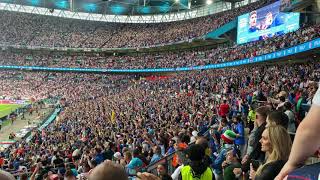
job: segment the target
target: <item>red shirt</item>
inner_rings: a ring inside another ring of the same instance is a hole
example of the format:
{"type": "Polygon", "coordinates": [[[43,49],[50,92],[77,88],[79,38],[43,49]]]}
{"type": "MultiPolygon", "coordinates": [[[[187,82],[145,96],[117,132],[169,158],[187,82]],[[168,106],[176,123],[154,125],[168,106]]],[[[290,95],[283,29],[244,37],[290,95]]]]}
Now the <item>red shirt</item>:
{"type": "Polygon", "coordinates": [[[0,158],[0,166],[1,168],[4,164],[4,158],[0,158]]]}
{"type": "Polygon", "coordinates": [[[229,105],[227,104],[221,104],[220,106],[220,110],[219,115],[222,116],[226,116],[226,115],[229,111],[229,105]]]}
{"type": "Polygon", "coordinates": [[[23,148],[19,148],[17,151],[17,154],[21,155],[24,154],[24,149],[23,148]]]}

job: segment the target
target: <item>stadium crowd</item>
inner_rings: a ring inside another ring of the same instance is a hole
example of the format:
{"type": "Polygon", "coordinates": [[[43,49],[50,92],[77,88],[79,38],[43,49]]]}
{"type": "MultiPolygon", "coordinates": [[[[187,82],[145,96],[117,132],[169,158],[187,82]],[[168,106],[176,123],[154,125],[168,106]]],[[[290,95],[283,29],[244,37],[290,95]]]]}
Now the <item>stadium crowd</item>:
{"type": "Polygon", "coordinates": [[[38,15],[31,15],[26,13],[22,13],[2,11],[0,13],[0,40],[2,44],[15,45],[23,45],[49,47],[100,48],[142,47],[179,42],[202,36],[211,31],[231,21],[238,16],[266,4],[271,0],[262,0],[239,8],[204,17],[183,21],[169,23],[155,24],[136,24],[106,23],[87,21],[84,24],[82,20],[62,19],[57,17],[53,17],[38,15]]]}
{"type": "MultiPolygon", "coordinates": [[[[262,64],[224,69],[175,73],[156,76],[99,74],[20,71],[0,71],[0,97],[6,99],[31,99],[36,102],[49,97],[59,97],[58,106],[61,110],[55,121],[40,131],[34,128],[30,142],[23,138],[4,151],[0,153],[0,179],[10,178],[13,174],[21,180],[36,180],[44,179],[53,180],[64,179],[71,180],[75,179],[104,180],[115,179],[124,180],[138,176],[143,180],[149,180],[152,175],[153,180],[184,180],[197,178],[201,180],[222,179],[226,180],[241,179],[267,180],[274,179],[290,159],[289,155],[292,150],[292,141],[297,138],[295,134],[312,104],[320,102],[320,62],[317,57],[303,61],[278,64],[262,64]],[[141,173],[156,163],[154,175],[141,173]],[[174,156],[165,164],[158,161],[167,156],[174,156]]],[[[180,22],[157,24],[126,24],[87,22],[36,15],[0,11],[0,41],[8,45],[25,45],[36,46],[113,48],[126,47],[142,47],[176,42],[201,36],[229,22],[239,15],[271,2],[270,0],[264,0],[233,10],[210,16],[180,22]]],[[[254,57],[290,47],[320,37],[320,24],[304,26],[292,33],[242,45],[222,46],[214,49],[194,51],[170,52],[155,54],[139,54],[107,57],[100,54],[69,55],[62,53],[53,53],[49,55],[43,52],[24,53],[7,50],[0,51],[0,65],[14,65],[56,67],[146,68],[195,66],[225,62],[254,57]]]]}
{"type": "Polygon", "coordinates": [[[5,171],[22,173],[21,178],[26,177],[25,171],[33,172],[31,178],[39,179],[64,177],[68,179],[89,178],[110,162],[102,162],[109,160],[125,168],[128,174],[134,175],[148,165],[175,151],[184,152],[175,157],[171,165],[177,168],[170,178],[165,171],[167,165],[159,165],[157,169],[159,177],[163,179],[178,179],[185,176],[189,166],[182,166],[189,164],[195,172],[195,175],[204,174],[212,179],[233,179],[237,177],[256,179],[273,179],[287,160],[291,146],[291,139],[288,133],[294,133],[299,121],[303,119],[305,112],[298,112],[293,108],[300,100],[311,105],[313,96],[318,87],[320,64],[317,60],[303,64],[276,65],[216,70],[170,75],[159,78],[155,77],[140,78],[129,76],[111,76],[67,73],[23,72],[14,72],[2,71],[0,81],[5,89],[1,89],[0,94],[28,97],[42,98],[48,96],[60,96],[63,100],[61,113],[56,120],[41,132],[34,131],[31,142],[21,141],[15,144],[9,151],[1,153],[1,166],[5,171]],[[187,149],[189,142],[197,143],[187,149]],[[214,175],[208,171],[208,168],[213,169],[214,175]],[[267,153],[268,160],[263,159],[267,153]],[[280,137],[282,141],[274,141],[280,137]]]}
{"type": "Polygon", "coordinates": [[[264,41],[259,41],[248,43],[243,45],[223,46],[208,50],[173,52],[169,52],[157,54],[139,54],[116,56],[108,56],[96,54],[73,55],[52,54],[48,55],[39,53],[31,54],[26,53],[0,52],[0,65],[7,65],[43,66],[48,67],[83,67],[87,68],[89,67],[112,68],[124,69],[131,68],[152,68],[171,67],[175,68],[180,67],[189,67],[226,62],[231,61],[254,57],[297,45],[320,37],[320,25],[305,26],[294,32],[268,39],[264,41]]]}

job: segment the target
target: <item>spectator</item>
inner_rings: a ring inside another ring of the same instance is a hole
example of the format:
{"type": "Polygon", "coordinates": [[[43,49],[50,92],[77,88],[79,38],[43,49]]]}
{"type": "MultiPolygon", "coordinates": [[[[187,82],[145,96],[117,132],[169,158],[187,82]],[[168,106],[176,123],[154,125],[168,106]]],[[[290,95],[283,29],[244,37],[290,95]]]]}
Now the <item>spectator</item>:
{"type": "Polygon", "coordinates": [[[262,145],[262,151],[266,153],[267,158],[264,164],[262,165],[255,171],[252,164],[250,166],[250,179],[263,180],[265,180],[274,179],[280,171],[281,169],[288,159],[289,151],[290,153],[292,143],[289,134],[288,134],[286,129],[281,126],[270,126],[265,129],[262,135],[262,137],[260,141],[262,145]]]}
{"type": "Polygon", "coordinates": [[[199,145],[191,145],[188,150],[187,155],[187,156],[190,160],[191,161],[189,165],[186,165],[182,167],[180,177],[179,175],[179,180],[183,180],[197,178],[201,180],[213,180],[215,179],[211,169],[203,163],[202,164],[203,159],[205,156],[205,150],[199,145]]]}
{"type": "MultiPolygon", "coordinates": [[[[133,154],[133,158],[132,158],[127,166],[127,167],[129,170],[129,174],[136,174],[136,171],[140,168],[142,168],[143,164],[142,160],[138,158],[139,154],[139,151],[138,150],[134,150],[133,154]],[[130,173],[131,169],[133,173],[130,173]]],[[[125,153],[127,154],[131,153],[129,152],[125,153]]]]}
{"type": "Polygon", "coordinates": [[[162,157],[161,152],[161,148],[159,146],[155,146],[153,149],[153,153],[154,153],[151,159],[150,164],[151,164],[161,159],[162,157]]]}
{"type": "Polygon", "coordinates": [[[122,167],[109,161],[105,161],[95,168],[90,174],[88,179],[91,180],[111,180],[115,179],[122,180],[128,180],[128,177],[122,167]]]}
{"type": "Polygon", "coordinates": [[[288,116],[283,112],[281,111],[273,111],[275,112],[271,112],[268,116],[266,120],[267,123],[266,126],[267,127],[274,125],[279,125],[285,128],[286,129],[288,129],[289,120],[288,116]]]}
{"type": "Polygon", "coordinates": [[[213,163],[212,167],[214,168],[214,174],[216,179],[221,179],[223,175],[222,168],[222,163],[224,162],[227,153],[230,149],[235,148],[234,143],[235,137],[236,139],[236,135],[233,131],[229,130],[226,130],[221,136],[222,142],[223,140],[221,149],[213,163]]]}
{"type": "Polygon", "coordinates": [[[257,126],[255,131],[253,132],[254,134],[253,139],[251,143],[252,148],[252,152],[251,153],[244,156],[242,160],[242,170],[244,171],[248,171],[249,169],[249,165],[251,161],[252,160],[256,160],[260,162],[262,162],[265,158],[265,153],[261,151],[261,144],[260,142],[261,136],[265,128],[266,124],[266,119],[268,115],[270,112],[270,108],[266,106],[262,106],[262,107],[257,108],[256,113],[256,118],[255,122],[257,126]]]}
{"type": "Polygon", "coordinates": [[[242,117],[238,115],[238,116],[233,117],[233,121],[234,125],[232,129],[236,134],[236,140],[235,138],[234,143],[240,151],[242,155],[243,154],[245,153],[245,139],[244,126],[243,122],[241,118],[242,117]]]}
{"type": "Polygon", "coordinates": [[[76,176],[73,174],[71,170],[67,170],[64,176],[64,179],[67,180],[76,180],[76,176]]]}
{"type": "Polygon", "coordinates": [[[230,107],[229,106],[227,103],[227,100],[223,100],[223,102],[220,106],[219,115],[223,117],[223,116],[227,116],[229,112],[230,107]]]}
{"type": "Polygon", "coordinates": [[[277,180],[281,180],[291,172],[299,167],[304,164],[305,160],[309,157],[314,154],[314,152],[318,150],[320,142],[320,138],[318,138],[319,134],[319,129],[320,125],[318,119],[320,112],[320,89],[319,87],[313,98],[313,104],[309,112],[298,128],[288,161],[284,166],[279,174],[275,179],[277,180]],[[310,139],[316,140],[311,142],[310,139]]]}
{"type": "Polygon", "coordinates": [[[241,168],[240,159],[240,154],[236,148],[232,148],[234,149],[229,150],[226,155],[226,160],[222,163],[223,171],[223,179],[226,180],[233,180],[237,178],[233,172],[233,170],[236,168],[241,168]]]}
{"type": "Polygon", "coordinates": [[[9,173],[5,171],[1,170],[0,171],[0,179],[3,180],[15,180],[15,178],[9,173]]]}
{"type": "Polygon", "coordinates": [[[175,151],[174,144],[176,143],[175,140],[171,139],[169,142],[169,146],[167,151],[166,154],[167,155],[168,155],[174,152],[175,151]]]}
{"type": "Polygon", "coordinates": [[[284,105],[284,112],[288,117],[289,122],[288,123],[288,131],[293,142],[294,138],[294,135],[296,131],[296,124],[295,115],[293,111],[292,112],[292,107],[291,103],[287,102],[284,105]]]}
{"type": "Polygon", "coordinates": [[[169,173],[166,172],[166,166],[163,164],[159,164],[157,167],[157,171],[158,177],[162,180],[172,180],[171,176],[167,174],[169,173]]]}

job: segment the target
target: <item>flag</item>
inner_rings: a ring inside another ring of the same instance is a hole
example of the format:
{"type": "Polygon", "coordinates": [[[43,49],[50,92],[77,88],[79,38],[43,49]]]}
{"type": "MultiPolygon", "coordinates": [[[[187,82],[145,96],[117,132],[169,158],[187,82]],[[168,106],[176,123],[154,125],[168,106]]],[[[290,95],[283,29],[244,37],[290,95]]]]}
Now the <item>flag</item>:
{"type": "Polygon", "coordinates": [[[111,116],[111,122],[114,123],[115,121],[115,117],[116,115],[114,111],[112,111],[111,116]]]}

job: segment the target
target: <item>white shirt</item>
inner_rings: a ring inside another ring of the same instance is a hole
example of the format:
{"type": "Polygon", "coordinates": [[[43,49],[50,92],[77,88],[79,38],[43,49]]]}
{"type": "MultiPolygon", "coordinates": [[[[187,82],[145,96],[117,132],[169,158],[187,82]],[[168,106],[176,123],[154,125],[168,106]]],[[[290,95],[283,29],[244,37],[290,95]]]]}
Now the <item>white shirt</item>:
{"type": "Polygon", "coordinates": [[[181,174],[181,170],[183,166],[182,164],[181,166],[177,167],[173,174],[172,173],[171,178],[174,180],[178,180],[179,178],[180,172],[181,174]]]}
{"type": "Polygon", "coordinates": [[[288,126],[288,132],[295,133],[296,131],[295,121],[295,117],[293,112],[289,110],[288,110],[286,111],[285,112],[285,113],[288,117],[289,121],[288,126]]]}
{"type": "Polygon", "coordinates": [[[318,106],[320,106],[320,83],[319,83],[317,92],[315,94],[313,98],[312,103],[318,106]]]}

